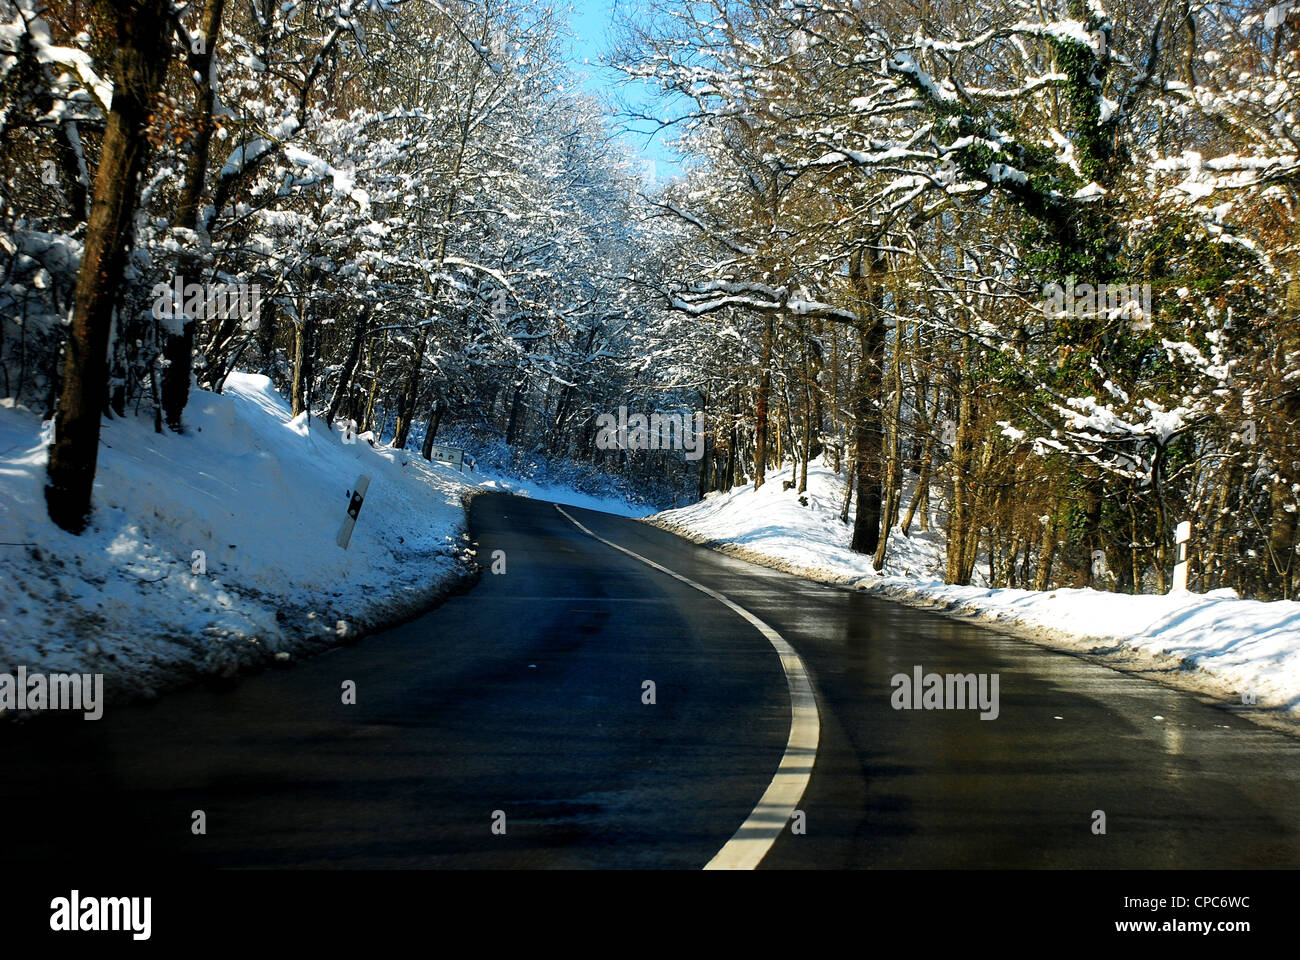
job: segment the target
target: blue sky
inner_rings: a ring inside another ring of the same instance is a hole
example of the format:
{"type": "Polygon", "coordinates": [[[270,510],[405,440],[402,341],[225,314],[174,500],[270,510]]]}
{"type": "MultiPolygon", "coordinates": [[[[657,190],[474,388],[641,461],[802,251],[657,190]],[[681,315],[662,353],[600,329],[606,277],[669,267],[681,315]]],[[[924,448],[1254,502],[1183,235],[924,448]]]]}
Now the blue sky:
{"type": "MultiPolygon", "coordinates": [[[[573,36],[572,61],[583,80],[585,87],[612,103],[614,92],[636,104],[653,105],[649,93],[638,91],[636,87],[620,85],[621,75],[601,65],[600,58],[608,53],[613,39],[612,25],[615,13],[621,6],[624,12],[635,7],[636,0],[571,0],[570,24],[573,36]]],[[[621,131],[620,137],[653,173],[655,182],[664,182],[673,178],[679,170],[677,155],[665,144],[662,132],[649,139],[644,133],[624,131],[621,123],[612,120],[613,129],[621,131]]]]}

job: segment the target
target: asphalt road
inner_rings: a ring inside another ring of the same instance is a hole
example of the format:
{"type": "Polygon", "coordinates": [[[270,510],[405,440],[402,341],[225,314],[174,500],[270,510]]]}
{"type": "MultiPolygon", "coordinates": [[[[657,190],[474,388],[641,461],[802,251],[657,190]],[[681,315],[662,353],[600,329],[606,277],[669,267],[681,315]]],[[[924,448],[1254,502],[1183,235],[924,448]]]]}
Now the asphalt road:
{"type": "Polygon", "coordinates": [[[1089,867],[1192,868],[1300,866],[1300,741],[1249,724],[1227,707],[987,630],[727,558],[635,521],[566,507],[589,531],[726,597],[774,630],[794,649],[813,686],[819,724],[816,750],[785,755],[791,728],[791,687],[771,639],[719,599],[592,538],[548,503],[487,494],[474,500],[470,521],[482,564],[504,550],[506,569],[422,618],[286,669],[267,671],[223,693],[196,687],[149,703],[111,709],[96,723],[52,717],[0,728],[0,751],[10,775],[0,779],[0,821],[8,825],[4,862],[151,864],[238,867],[500,868],[505,867],[700,868],[718,854],[752,813],[780,768],[806,786],[798,804],[804,833],[785,828],[763,857],[761,867],[1089,867]],[[983,721],[975,709],[895,710],[890,679],[918,666],[926,673],[998,674],[998,717],[983,721]],[[190,830],[196,809],[206,816],[206,835],[190,830]],[[342,703],[345,680],[356,684],[356,704],[342,703]],[[1095,811],[1105,811],[1106,833],[1094,833],[1095,811]],[[645,703],[645,681],[654,681],[654,704],[645,703]]]}

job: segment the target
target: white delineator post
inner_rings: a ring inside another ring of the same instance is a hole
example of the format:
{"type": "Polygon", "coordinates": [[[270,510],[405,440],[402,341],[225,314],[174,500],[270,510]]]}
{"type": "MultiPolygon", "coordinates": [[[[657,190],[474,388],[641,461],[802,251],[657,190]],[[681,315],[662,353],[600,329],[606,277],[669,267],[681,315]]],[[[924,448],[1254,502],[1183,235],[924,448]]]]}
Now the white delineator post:
{"type": "Polygon", "coordinates": [[[344,549],[348,548],[355,524],[369,486],[370,478],[363,474],[358,480],[350,497],[347,513],[336,539],[337,545],[344,549]]]}
{"type": "Polygon", "coordinates": [[[1187,591],[1188,568],[1187,555],[1187,544],[1190,538],[1191,530],[1190,521],[1181,521],[1176,529],[1176,539],[1178,551],[1173,573],[1172,591],[1187,591]]]}

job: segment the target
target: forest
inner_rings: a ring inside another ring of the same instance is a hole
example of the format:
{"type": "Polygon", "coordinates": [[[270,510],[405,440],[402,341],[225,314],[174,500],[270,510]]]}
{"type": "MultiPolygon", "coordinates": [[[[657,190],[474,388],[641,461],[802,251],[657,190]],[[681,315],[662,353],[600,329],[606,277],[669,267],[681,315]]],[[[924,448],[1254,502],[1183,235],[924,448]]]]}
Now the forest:
{"type": "Polygon", "coordinates": [[[853,548],[883,567],[892,539],[940,526],[948,583],[969,584],[978,563],[989,584],[1043,590],[1072,585],[1133,594],[1168,591],[1180,524],[1191,524],[1189,588],[1275,601],[1300,595],[1300,235],[1295,224],[1300,176],[1300,3],[1220,0],[1013,0],[995,5],[929,0],[652,0],[623,6],[605,69],[622,79],[599,97],[580,82],[567,49],[571,26],[564,9],[538,0],[0,0],[0,397],[51,422],[46,502],[51,520],[75,534],[93,521],[96,462],[105,420],[144,417],[167,443],[184,436],[193,391],[219,391],[234,370],[267,375],[298,414],[426,458],[447,430],[594,467],[664,497],[762,485],[777,466],[797,464],[796,499],[815,460],[845,478],[842,514],[853,548]],[[704,423],[702,456],[598,444],[599,422],[623,409],[704,423]],[[683,157],[681,173],[661,183],[645,175],[620,129],[663,138],[683,157]]]}

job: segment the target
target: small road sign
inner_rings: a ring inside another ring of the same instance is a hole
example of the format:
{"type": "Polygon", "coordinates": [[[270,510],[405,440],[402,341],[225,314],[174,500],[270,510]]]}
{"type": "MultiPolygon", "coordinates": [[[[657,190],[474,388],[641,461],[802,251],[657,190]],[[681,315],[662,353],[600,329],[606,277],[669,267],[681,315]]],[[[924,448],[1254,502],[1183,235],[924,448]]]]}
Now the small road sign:
{"type": "Polygon", "coordinates": [[[463,472],[464,460],[464,451],[458,448],[433,444],[431,448],[431,459],[453,465],[459,471],[463,472]]]}

